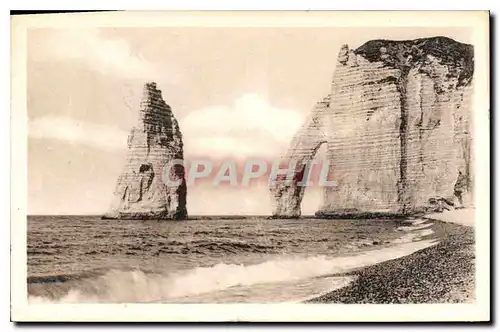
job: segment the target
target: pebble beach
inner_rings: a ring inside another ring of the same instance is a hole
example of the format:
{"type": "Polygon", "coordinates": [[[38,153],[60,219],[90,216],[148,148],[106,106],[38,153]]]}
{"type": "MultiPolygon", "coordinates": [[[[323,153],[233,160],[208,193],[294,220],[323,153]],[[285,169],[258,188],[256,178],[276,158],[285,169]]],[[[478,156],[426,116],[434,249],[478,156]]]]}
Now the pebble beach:
{"type": "Polygon", "coordinates": [[[443,214],[435,214],[425,217],[434,222],[432,228],[434,232],[433,237],[440,239],[439,243],[404,257],[384,262],[357,270],[350,273],[356,280],[347,286],[306,301],[310,303],[346,303],[355,304],[378,303],[465,303],[474,302],[475,276],[474,230],[473,223],[470,218],[473,214],[473,210],[465,210],[449,211],[443,214]]]}

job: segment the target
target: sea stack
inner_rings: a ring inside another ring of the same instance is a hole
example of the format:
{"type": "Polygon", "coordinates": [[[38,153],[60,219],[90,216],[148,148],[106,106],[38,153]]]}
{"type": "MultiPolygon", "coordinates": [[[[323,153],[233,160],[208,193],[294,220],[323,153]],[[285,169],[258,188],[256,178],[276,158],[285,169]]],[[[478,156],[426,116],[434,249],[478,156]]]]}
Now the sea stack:
{"type": "Polygon", "coordinates": [[[186,199],[187,192],[184,167],[180,165],[169,167],[171,162],[175,160],[183,160],[183,144],[181,131],[170,107],[162,98],[161,90],[157,89],[156,83],[151,82],[145,84],[137,122],[130,132],[128,139],[128,151],[126,163],[117,181],[115,192],[115,198],[110,211],[102,218],[121,219],[136,219],[181,220],[187,218],[186,199]],[[165,171],[169,173],[171,183],[178,183],[175,185],[167,184],[165,171]]]}
{"type": "MultiPolygon", "coordinates": [[[[311,160],[320,146],[326,143],[329,166],[328,180],[336,182],[334,186],[324,187],[324,201],[316,215],[326,217],[350,214],[394,214],[409,215],[430,209],[442,200],[452,207],[458,184],[463,195],[463,205],[472,205],[473,179],[473,162],[472,139],[470,122],[474,57],[473,47],[445,37],[435,37],[407,41],[371,40],[353,51],[345,44],[339,51],[330,94],[317,103],[309,118],[294,138],[283,162],[293,159],[299,162],[311,160]]],[[[271,189],[274,217],[297,217],[301,215],[300,204],[306,188],[296,185],[301,177],[290,183],[279,181],[271,189]]],[[[304,172],[303,168],[297,168],[297,174],[304,172]]]]}

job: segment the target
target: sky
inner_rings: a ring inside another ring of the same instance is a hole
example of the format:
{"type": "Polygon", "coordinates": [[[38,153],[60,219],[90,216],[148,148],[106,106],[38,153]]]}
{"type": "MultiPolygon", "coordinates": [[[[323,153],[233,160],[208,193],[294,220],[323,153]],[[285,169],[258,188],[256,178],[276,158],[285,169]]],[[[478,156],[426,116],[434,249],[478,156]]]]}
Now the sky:
{"type": "MultiPolygon", "coordinates": [[[[184,141],[185,160],[204,156],[214,160],[259,158],[271,160],[285,153],[291,140],[317,101],[329,93],[338,52],[343,43],[354,49],[372,39],[411,39],[440,35],[447,36],[461,42],[469,43],[467,31],[457,28],[410,28],[406,29],[370,28],[125,28],[31,29],[28,34],[27,84],[28,124],[28,214],[102,214],[110,207],[117,178],[125,162],[128,132],[137,119],[143,82],[154,81],[179,122],[184,141]]],[[[206,184],[188,188],[187,206],[190,215],[256,214],[267,215],[271,213],[270,195],[266,185],[261,183],[245,188],[214,187],[206,184]]],[[[303,214],[313,214],[322,202],[320,187],[307,188],[302,207],[303,214]]]]}

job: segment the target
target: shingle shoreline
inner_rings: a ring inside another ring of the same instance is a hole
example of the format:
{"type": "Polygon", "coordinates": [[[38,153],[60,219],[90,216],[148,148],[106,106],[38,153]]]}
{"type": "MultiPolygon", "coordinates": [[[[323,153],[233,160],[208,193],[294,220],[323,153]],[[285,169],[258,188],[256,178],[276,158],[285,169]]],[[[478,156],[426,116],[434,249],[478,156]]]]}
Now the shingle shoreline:
{"type": "Polygon", "coordinates": [[[364,268],[353,273],[357,278],[354,282],[345,287],[306,301],[308,303],[349,303],[353,304],[370,303],[448,303],[473,302],[475,297],[474,228],[445,222],[435,222],[432,228],[435,233],[433,237],[441,238],[439,244],[424,249],[404,257],[388,261],[364,268]]]}

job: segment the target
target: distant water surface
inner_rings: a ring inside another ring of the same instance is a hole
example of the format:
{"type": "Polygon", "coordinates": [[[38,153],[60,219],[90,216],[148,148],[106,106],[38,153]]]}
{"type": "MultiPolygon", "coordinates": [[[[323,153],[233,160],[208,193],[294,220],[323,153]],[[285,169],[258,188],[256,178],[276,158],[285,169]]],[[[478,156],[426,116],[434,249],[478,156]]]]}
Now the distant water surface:
{"type": "Polygon", "coordinates": [[[31,301],[94,302],[270,302],[297,301],[349,283],[353,277],[346,275],[337,275],[355,268],[390,258],[398,250],[415,250],[414,244],[420,241],[425,246],[431,245],[420,238],[432,234],[428,224],[403,228],[398,220],[324,220],[318,219],[270,220],[260,217],[234,218],[214,218],[183,221],[151,221],[101,220],[99,216],[29,216],[28,221],[28,290],[31,301]],[[405,249],[404,244],[413,246],[405,249]]]}

